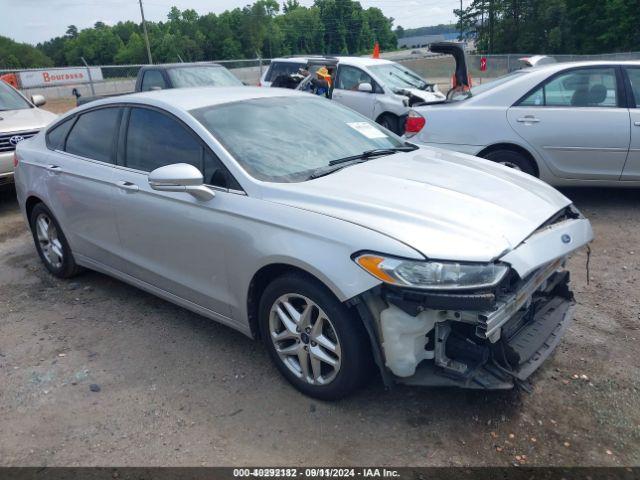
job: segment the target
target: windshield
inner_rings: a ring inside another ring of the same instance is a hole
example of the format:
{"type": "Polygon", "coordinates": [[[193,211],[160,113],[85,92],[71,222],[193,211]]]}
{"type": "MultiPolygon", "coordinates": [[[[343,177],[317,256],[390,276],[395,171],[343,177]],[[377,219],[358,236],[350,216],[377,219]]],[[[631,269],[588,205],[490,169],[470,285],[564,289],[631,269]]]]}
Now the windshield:
{"type": "Polygon", "coordinates": [[[407,68],[395,63],[370,66],[369,68],[378,78],[383,84],[394,90],[411,88],[424,89],[429,85],[416,73],[407,68]]]}
{"type": "Polygon", "coordinates": [[[5,81],[0,80],[0,111],[11,110],[15,110],[31,108],[31,105],[17,92],[11,87],[4,82],[5,81]]]}
{"type": "Polygon", "coordinates": [[[201,67],[180,67],[169,69],[168,73],[175,88],[199,87],[210,86],[222,87],[233,86],[241,86],[244,84],[224,67],[218,66],[203,66],[201,67]]]}
{"type": "Polygon", "coordinates": [[[449,101],[461,101],[471,97],[490,90],[506,83],[516,78],[521,75],[528,73],[528,72],[522,70],[518,70],[485,82],[471,88],[470,91],[458,92],[449,101]]]}
{"type": "Polygon", "coordinates": [[[189,112],[222,143],[248,173],[259,180],[275,182],[293,182],[306,180],[317,171],[328,168],[330,162],[370,150],[402,147],[406,144],[398,137],[361,115],[324,98],[306,96],[261,98],[201,108],[189,112]]]}

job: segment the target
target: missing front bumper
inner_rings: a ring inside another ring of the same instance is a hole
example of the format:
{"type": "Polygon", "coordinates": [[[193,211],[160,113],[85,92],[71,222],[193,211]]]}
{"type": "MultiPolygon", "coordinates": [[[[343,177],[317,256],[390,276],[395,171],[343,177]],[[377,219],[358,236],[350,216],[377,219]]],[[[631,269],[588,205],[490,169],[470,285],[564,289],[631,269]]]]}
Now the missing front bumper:
{"type": "Polygon", "coordinates": [[[480,389],[512,389],[516,382],[526,380],[549,356],[557,346],[572,318],[576,303],[562,296],[554,296],[538,308],[530,320],[513,334],[509,339],[503,338],[497,347],[487,346],[487,357],[475,364],[458,361],[467,367],[457,372],[426,361],[419,364],[414,375],[404,378],[399,377],[395,380],[402,384],[429,386],[453,386],[480,389]],[[503,347],[506,358],[496,358],[503,347]]]}
{"type": "MultiPolygon", "coordinates": [[[[397,383],[430,386],[455,386],[469,388],[506,389],[526,380],[555,349],[572,317],[575,304],[569,286],[569,274],[554,262],[540,269],[540,273],[520,282],[514,294],[500,294],[496,296],[491,309],[465,310],[463,306],[477,303],[478,299],[468,295],[459,295],[458,310],[452,303],[449,308],[437,307],[433,302],[441,303],[444,299],[427,296],[404,295],[399,292],[370,292],[363,297],[359,308],[372,340],[372,345],[386,385],[397,383]]],[[[455,299],[444,298],[447,303],[455,299]]]]}

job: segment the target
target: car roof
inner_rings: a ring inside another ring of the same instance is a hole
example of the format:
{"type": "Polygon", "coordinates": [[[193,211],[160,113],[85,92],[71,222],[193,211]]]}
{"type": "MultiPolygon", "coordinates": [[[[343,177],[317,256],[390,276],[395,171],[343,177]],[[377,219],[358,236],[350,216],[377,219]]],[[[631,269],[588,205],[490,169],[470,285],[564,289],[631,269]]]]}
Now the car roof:
{"type": "Polygon", "coordinates": [[[165,69],[178,68],[201,67],[222,67],[222,65],[220,64],[208,62],[192,62],[190,63],[173,63],[165,64],[149,65],[145,65],[141,68],[144,70],[153,69],[165,69]]]}
{"type": "Polygon", "coordinates": [[[610,61],[590,61],[564,62],[547,64],[534,67],[526,68],[527,71],[537,72],[546,71],[551,73],[564,70],[568,68],[598,66],[624,65],[635,66],[640,66],[640,61],[627,61],[614,60],[610,61]]]}
{"type": "Polygon", "coordinates": [[[352,65],[354,66],[365,67],[386,64],[392,64],[397,63],[392,61],[384,59],[378,59],[370,57],[357,57],[347,56],[343,57],[337,57],[340,63],[347,65],[352,65]]]}
{"type": "Polygon", "coordinates": [[[370,57],[342,56],[329,56],[317,55],[319,56],[297,57],[290,57],[276,58],[271,60],[271,63],[280,62],[301,63],[305,63],[311,60],[319,60],[326,57],[329,60],[334,59],[332,60],[338,59],[339,62],[344,64],[362,67],[371,66],[381,64],[389,64],[396,63],[389,60],[383,59],[377,59],[370,57]]]}
{"type": "Polygon", "coordinates": [[[307,62],[309,58],[316,58],[314,57],[279,57],[281,58],[276,58],[272,59],[270,63],[272,64],[277,62],[278,63],[305,63],[307,62]]]}
{"type": "Polygon", "coordinates": [[[123,103],[139,103],[174,108],[187,111],[204,107],[260,98],[295,96],[308,96],[308,94],[287,89],[240,86],[238,87],[208,87],[180,88],[143,92],[117,96],[87,103],[86,107],[123,103]]]}

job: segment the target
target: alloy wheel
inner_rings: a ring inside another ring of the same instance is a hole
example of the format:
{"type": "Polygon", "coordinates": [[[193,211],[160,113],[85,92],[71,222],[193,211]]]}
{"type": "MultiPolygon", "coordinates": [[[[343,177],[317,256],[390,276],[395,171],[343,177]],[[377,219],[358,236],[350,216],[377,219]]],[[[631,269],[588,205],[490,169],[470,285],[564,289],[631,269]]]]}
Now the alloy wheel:
{"type": "Polygon", "coordinates": [[[57,269],[62,267],[64,257],[63,248],[59,238],[57,229],[49,216],[44,213],[40,213],[37,217],[35,222],[37,238],[44,258],[51,266],[57,269]]]}
{"type": "Polygon", "coordinates": [[[280,359],[283,363],[295,376],[311,385],[326,385],[333,381],[340,369],[342,355],[340,343],[335,329],[331,321],[325,313],[315,302],[304,296],[297,294],[285,294],[278,298],[272,306],[269,316],[269,333],[271,340],[280,359]]]}

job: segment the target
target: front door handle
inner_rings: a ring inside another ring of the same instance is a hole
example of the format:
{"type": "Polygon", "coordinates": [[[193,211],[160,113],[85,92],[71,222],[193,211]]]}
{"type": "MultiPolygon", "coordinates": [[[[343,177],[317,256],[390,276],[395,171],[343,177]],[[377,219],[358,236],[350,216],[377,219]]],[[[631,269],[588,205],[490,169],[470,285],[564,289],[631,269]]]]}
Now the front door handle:
{"type": "Polygon", "coordinates": [[[635,120],[634,125],[640,127],[640,121],[636,121],[635,120]]]}
{"type": "Polygon", "coordinates": [[[533,116],[525,116],[520,118],[519,119],[518,117],[517,122],[522,123],[539,123],[540,121],[539,119],[533,116]]]}
{"type": "Polygon", "coordinates": [[[115,183],[119,188],[130,191],[135,192],[139,191],[139,187],[135,184],[131,182],[127,181],[119,181],[115,183]]]}

